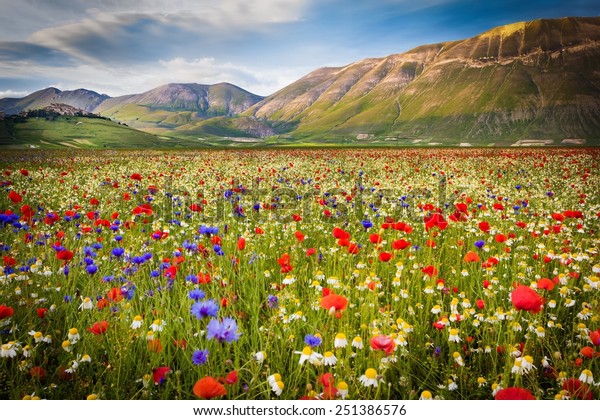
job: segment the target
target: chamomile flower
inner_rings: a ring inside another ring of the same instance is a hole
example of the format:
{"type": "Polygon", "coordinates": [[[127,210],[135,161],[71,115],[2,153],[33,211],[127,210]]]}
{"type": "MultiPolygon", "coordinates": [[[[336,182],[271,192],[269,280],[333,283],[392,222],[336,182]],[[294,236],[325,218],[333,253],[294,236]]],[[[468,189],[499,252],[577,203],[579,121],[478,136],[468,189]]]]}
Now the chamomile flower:
{"type": "Polygon", "coordinates": [[[133,320],[130,326],[131,329],[138,329],[142,326],[143,318],[139,315],[135,315],[137,316],[134,316],[133,320]]]}
{"type": "Polygon", "coordinates": [[[77,328],[70,328],[68,332],[68,340],[73,344],[77,343],[80,339],[80,336],[77,328]]]}
{"type": "Polygon", "coordinates": [[[337,393],[340,398],[345,399],[348,395],[349,389],[348,385],[345,381],[341,381],[337,384],[336,389],[337,387],[337,393]]]}
{"type": "Polygon", "coordinates": [[[315,351],[309,346],[305,346],[302,351],[298,352],[294,352],[301,355],[299,362],[300,365],[303,365],[307,361],[314,365],[320,365],[323,357],[321,354],[315,351]]]}
{"type": "Polygon", "coordinates": [[[281,381],[277,381],[271,385],[272,391],[273,392],[278,396],[280,396],[281,395],[284,388],[284,383],[281,381]]]}
{"type": "Polygon", "coordinates": [[[533,364],[533,358],[530,356],[526,356],[522,357],[517,357],[514,362],[511,372],[516,374],[521,375],[528,373],[531,369],[536,367],[533,364]]]}
{"type": "Polygon", "coordinates": [[[328,351],[323,354],[323,365],[328,366],[335,366],[337,362],[337,359],[333,352],[329,351],[328,351]]]}
{"type": "Polygon", "coordinates": [[[351,345],[356,348],[358,349],[362,349],[364,348],[364,344],[362,339],[360,336],[356,336],[352,341],[351,345]]]}
{"type": "Polygon", "coordinates": [[[461,340],[458,334],[459,334],[459,330],[455,328],[451,328],[453,329],[450,329],[448,341],[457,343],[461,341],[461,340]]]}
{"type": "Polygon", "coordinates": [[[334,340],[334,347],[337,348],[343,348],[347,346],[348,342],[345,334],[343,333],[337,333],[334,340]]]}
{"type": "Polygon", "coordinates": [[[80,310],[90,310],[94,308],[94,304],[92,300],[88,297],[86,297],[82,299],[82,302],[79,307],[80,310]]]}
{"type": "Polygon", "coordinates": [[[376,370],[372,368],[368,368],[363,375],[362,375],[358,378],[362,385],[367,387],[369,386],[378,387],[379,380],[378,379],[378,375],[376,370]]]}
{"type": "Polygon", "coordinates": [[[423,390],[421,394],[419,400],[432,400],[433,398],[433,396],[431,392],[427,390],[423,390]]]}
{"type": "Polygon", "coordinates": [[[38,331],[33,331],[33,330],[28,333],[28,334],[34,338],[35,343],[39,343],[39,342],[43,341],[44,337],[42,332],[38,331]]]}
{"type": "Polygon", "coordinates": [[[166,326],[166,321],[159,319],[155,319],[157,320],[154,320],[150,327],[154,332],[158,332],[163,331],[165,324],[166,326]]]}
{"type": "Polygon", "coordinates": [[[261,363],[265,360],[267,356],[266,352],[262,351],[260,351],[253,354],[253,359],[259,363],[261,363]]]}
{"type": "Polygon", "coordinates": [[[584,383],[591,384],[595,383],[594,382],[593,374],[591,371],[591,370],[586,369],[584,370],[583,370],[579,377],[579,380],[584,383]]]}
{"type": "Polygon", "coordinates": [[[66,340],[62,342],[62,346],[63,350],[70,353],[72,350],[72,345],[71,341],[67,340],[66,340]]]}
{"type": "Polygon", "coordinates": [[[9,341],[9,342],[0,346],[0,357],[3,358],[13,358],[17,356],[17,355],[16,351],[18,347],[18,343],[15,341],[9,341]]]}
{"type": "Polygon", "coordinates": [[[460,366],[464,366],[465,364],[463,359],[459,352],[454,352],[453,355],[453,357],[456,363],[460,366]]]}

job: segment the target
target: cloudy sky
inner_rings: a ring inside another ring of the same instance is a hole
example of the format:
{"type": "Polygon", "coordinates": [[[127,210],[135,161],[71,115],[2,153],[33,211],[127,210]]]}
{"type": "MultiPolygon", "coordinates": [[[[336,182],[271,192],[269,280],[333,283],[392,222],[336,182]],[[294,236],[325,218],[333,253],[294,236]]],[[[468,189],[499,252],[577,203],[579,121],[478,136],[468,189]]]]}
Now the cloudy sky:
{"type": "Polygon", "coordinates": [[[402,52],[422,44],[468,38],[498,25],[527,20],[568,16],[600,16],[600,2],[594,0],[292,0],[0,0],[0,97],[19,97],[51,85],[65,91],[81,87],[114,96],[142,92],[168,82],[194,82],[208,84],[228,81],[254,93],[267,96],[318,67],[344,65],[368,57],[379,57],[402,52]]]}

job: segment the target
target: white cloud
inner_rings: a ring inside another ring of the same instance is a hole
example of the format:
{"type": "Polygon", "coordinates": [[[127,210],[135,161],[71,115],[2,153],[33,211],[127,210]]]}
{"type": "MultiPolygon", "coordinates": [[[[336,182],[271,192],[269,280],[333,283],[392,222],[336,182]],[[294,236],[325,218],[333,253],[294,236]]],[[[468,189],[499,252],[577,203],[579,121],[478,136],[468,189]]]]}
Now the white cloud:
{"type": "Polygon", "coordinates": [[[32,92],[22,91],[4,90],[6,91],[0,91],[0,98],[21,98],[28,95],[28,94],[32,92]]]}

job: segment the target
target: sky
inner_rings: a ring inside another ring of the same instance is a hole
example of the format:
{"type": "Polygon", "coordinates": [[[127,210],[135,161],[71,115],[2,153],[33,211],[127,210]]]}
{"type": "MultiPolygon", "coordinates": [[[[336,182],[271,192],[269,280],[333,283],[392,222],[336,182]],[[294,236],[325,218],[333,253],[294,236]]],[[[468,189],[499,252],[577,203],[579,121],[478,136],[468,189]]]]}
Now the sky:
{"type": "Polygon", "coordinates": [[[600,1],[594,0],[237,0],[0,0],[0,97],[20,97],[50,86],[63,90],[82,88],[113,96],[145,92],[160,85],[173,82],[210,84],[228,82],[259,95],[268,96],[319,67],[343,66],[362,59],[400,53],[420,45],[469,38],[499,25],[542,18],[600,15],[600,1]]]}

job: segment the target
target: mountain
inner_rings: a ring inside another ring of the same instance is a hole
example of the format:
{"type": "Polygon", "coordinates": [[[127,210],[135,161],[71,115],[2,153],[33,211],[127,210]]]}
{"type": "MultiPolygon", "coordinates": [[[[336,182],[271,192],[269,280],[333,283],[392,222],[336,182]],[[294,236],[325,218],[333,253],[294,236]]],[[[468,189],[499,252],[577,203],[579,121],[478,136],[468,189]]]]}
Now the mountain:
{"type": "Polygon", "coordinates": [[[23,98],[4,98],[0,99],[0,110],[8,115],[15,114],[25,110],[42,109],[54,104],[65,104],[84,111],[91,112],[101,103],[109,97],[106,95],[101,95],[96,92],[84,89],[79,89],[71,91],[61,91],[56,88],[51,87],[35,92],[23,98]]]}
{"type": "Polygon", "coordinates": [[[442,140],[504,141],[531,139],[600,138],[600,17],[584,18],[543,19],[498,27],[469,39],[422,46],[401,54],[362,60],[343,67],[318,69],[256,104],[243,114],[265,121],[291,138],[343,138],[358,139],[381,138],[415,140],[427,139],[442,140]]]}
{"type": "Polygon", "coordinates": [[[153,132],[161,132],[171,130],[181,126],[215,117],[237,115],[263,99],[263,97],[255,95],[229,83],[221,83],[213,85],[205,85],[193,83],[170,83],[140,94],[110,98],[102,102],[93,112],[125,123],[133,127],[153,132]]]}

